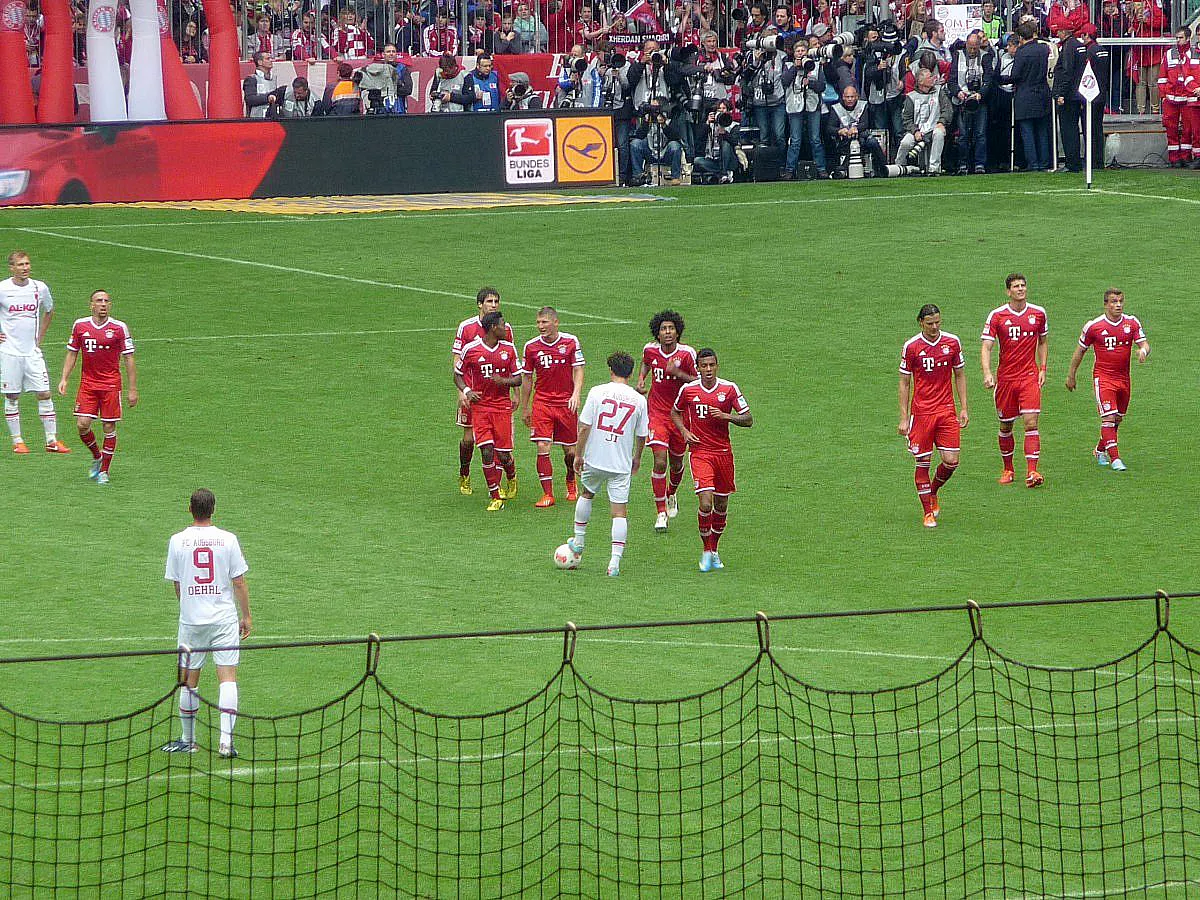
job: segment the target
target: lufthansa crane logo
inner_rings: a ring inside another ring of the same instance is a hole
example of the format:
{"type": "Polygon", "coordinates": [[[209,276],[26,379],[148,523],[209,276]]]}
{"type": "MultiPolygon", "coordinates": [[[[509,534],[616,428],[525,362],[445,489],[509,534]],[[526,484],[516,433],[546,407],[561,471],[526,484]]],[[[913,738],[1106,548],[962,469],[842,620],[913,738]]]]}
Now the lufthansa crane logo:
{"type": "Polygon", "coordinates": [[[588,175],[597,171],[606,163],[609,157],[609,143],[599,129],[589,124],[580,124],[572,128],[563,139],[563,162],[568,168],[581,175],[588,175]]]}

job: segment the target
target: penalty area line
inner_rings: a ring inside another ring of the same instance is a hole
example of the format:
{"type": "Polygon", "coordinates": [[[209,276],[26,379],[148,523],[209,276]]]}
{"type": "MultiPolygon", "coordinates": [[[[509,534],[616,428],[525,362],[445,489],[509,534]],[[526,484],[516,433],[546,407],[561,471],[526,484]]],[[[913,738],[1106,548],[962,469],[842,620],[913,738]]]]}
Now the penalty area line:
{"type": "MultiPolygon", "coordinates": [[[[44,229],[23,227],[17,230],[27,233],[86,243],[136,251],[169,255],[206,261],[248,266],[297,275],[304,275],[370,286],[459,299],[474,300],[475,295],[397,283],[393,283],[328,272],[286,266],[260,261],[212,255],[189,251],[147,246],[70,234],[44,229]]],[[[612,324],[631,324],[627,320],[558,308],[560,314],[570,315],[612,324]]],[[[537,310],[543,306],[511,301],[503,301],[505,305],[524,309],[537,310]]]]}

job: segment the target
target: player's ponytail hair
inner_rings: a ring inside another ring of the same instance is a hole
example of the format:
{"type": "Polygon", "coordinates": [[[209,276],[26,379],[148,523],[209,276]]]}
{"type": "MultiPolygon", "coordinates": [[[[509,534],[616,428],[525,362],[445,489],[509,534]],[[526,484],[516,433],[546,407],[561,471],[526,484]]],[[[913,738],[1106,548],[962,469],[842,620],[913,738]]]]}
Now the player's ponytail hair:
{"type": "Polygon", "coordinates": [[[936,314],[940,314],[940,308],[934,304],[930,303],[922,306],[917,315],[917,321],[920,322],[927,317],[936,314]]]}

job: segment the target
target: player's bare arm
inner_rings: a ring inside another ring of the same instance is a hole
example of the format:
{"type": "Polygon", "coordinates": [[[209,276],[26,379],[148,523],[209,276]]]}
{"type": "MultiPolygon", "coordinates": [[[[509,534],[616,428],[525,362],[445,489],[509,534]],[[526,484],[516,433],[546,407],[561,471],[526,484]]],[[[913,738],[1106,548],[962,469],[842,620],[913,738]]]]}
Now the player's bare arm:
{"type": "Polygon", "coordinates": [[[1066,378],[1065,385],[1066,389],[1073,392],[1076,387],[1076,374],[1086,352],[1085,348],[1077,345],[1070,361],[1066,378]]]}
{"type": "Polygon", "coordinates": [[[468,404],[481,400],[481,395],[467,386],[465,381],[460,373],[456,371],[453,376],[454,384],[457,387],[464,402],[468,404]]]}
{"type": "Polygon", "coordinates": [[[533,383],[532,375],[522,372],[521,379],[519,402],[519,409],[520,419],[526,427],[532,427],[531,399],[533,383]]]}
{"type": "Polygon", "coordinates": [[[44,336],[48,331],[55,312],[51,310],[46,312],[42,315],[36,339],[37,346],[40,348],[42,344],[44,336]]]}
{"type": "Polygon", "coordinates": [[[518,375],[507,376],[503,375],[493,374],[488,377],[492,382],[504,387],[515,388],[520,386],[522,382],[522,376],[518,375]]]}
{"type": "Polygon", "coordinates": [[[639,360],[638,365],[636,381],[636,389],[639,393],[648,394],[648,388],[646,384],[648,372],[644,364],[644,360],[639,360]]]}
{"type": "Polygon", "coordinates": [[[573,367],[572,371],[573,391],[572,395],[568,401],[568,409],[573,413],[579,413],[582,391],[584,383],[584,366],[580,365],[573,367]]]}
{"type": "Polygon", "coordinates": [[[995,377],[992,370],[992,355],[993,341],[984,338],[981,345],[981,362],[983,377],[983,385],[987,390],[992,390],[996,387],[995,377]]]}
{"type": "Polygon", "coordinates": [[[640,460],[646,444],[646,439],[642,437],[636,437],[634,445],[631,469],[630,475],[636,475],[640,468],[640,460]]]}
{"type": "Polygon", "coordinates": [[[1144,363],[1148,358],[1150,354],[1150,346],[1147,340],[1143,339],[1137,342],[1138,350],[1138,354],[1137,356],[1139,364],[1144,363]]]}
{"type": "Polygon", "coordinates": [[[1046,377],[1048,362],[1048,336],[1044,334],[1038,336],[1036,356],[1038,371],[1038,384],[1039,388],[1044,386],[1046,377]]]}
{"type": "Polygon", "coordinates": [[[672,421],[680,434],[688,444],[693,444],[698,442],[698,437],[686,428],[681,414],[678,410],[672,409],[670,413],[672,421]]]}
{"type": "Polygon", "coordinates": [[[966,428],[969,422],[967,391],[967,379],[964,365],[954,371],[954,388],[957,398],[959,409],[957,418],[960,428],[966,428]]]}
{"type": "Polygon", "coordinates": [[[125,368],[125,373],[128,385],[127,394],[130,407],[136,406],[138,402],[139,396],[137,388],[137,371],[133,353],[122,356],[122,358],[125,368]]]}
{"type": "Polygon", "coordinates": [[[708,415],[713,418],[719,421],[726,421],[736,426],[748,428],[753,426],[753,417],[751,412],[747,411],[743,413],[727,413],[722,410],[714,408],[710,408],[708,415]]]}
{"type": "Polygon", "coordinates": [[[897,428],[898,434],[904,437],[908,436],[911,424],[910,406],[912,379],[911,375],[907,373],[901,373],[899,377],[899,420],[897,428]]]}
{"type": "MultiPolygon", "coordinates": [[[[582,472],[584,465],[584,455],[587,445],[588,438],[592,427],[581,422],[579,425],[577,435],[577,444],[578,450],[575,457],[574,469],[577,473],[582,472]]],[[[637,455],[635,452],[635,471],[636,469],[637,455]]]]}
{"type": "Polygon", "coordinates": [[[65,396],[67,391],[68,380],[76,364],[78,355],[78,351],[68,349],[65,355],[62,373],[58,386],[58,394],[65,396]]]}
{"type": "MultiPolygon", "coordinates": [[[[252,629],[252,622],[249,603],[248,587],[246,583],[244,575],[233,578],[231,582],[235,598],[239,608],[239,632],[242,639],[248,638],[252,629]]],[[[178,591],[178,584],[175,585],[178,591]]]]}

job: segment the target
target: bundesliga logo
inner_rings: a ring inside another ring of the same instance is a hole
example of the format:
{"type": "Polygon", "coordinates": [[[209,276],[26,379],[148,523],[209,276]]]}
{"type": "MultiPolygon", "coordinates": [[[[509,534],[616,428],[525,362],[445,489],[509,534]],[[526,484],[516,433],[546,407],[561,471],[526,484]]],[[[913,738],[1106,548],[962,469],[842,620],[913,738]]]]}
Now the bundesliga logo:
{"type": "Polygon", "coordinates": [[[110,6],[100,6],[95,9],[92,16],[92,25],[95,30],[101,33],[112,33],[115,27],[116,15],[116,10],[110,6]]]}
{"type": "Polygon", "coordinates": [[[2,30],[9,31],[16,31],[22,29],[24,25],[26,9],[24,2],[10,2],[3,7],[2,19],[0,19],[0,23],[2,23],[2,30]]]}

